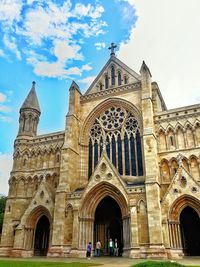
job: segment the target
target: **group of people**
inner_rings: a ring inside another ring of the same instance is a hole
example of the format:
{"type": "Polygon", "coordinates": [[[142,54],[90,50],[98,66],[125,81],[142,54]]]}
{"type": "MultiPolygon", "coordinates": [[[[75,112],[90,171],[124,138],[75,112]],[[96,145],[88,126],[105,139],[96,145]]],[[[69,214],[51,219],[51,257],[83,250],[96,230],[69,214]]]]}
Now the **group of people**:
{"type": "MultiPolygon", "coordinates": [[[[116,239],[113,241],[111,237],[109,240],[108,246],[109,250],[109,255],[112,256],[119,256],[119,249],[117,239],[116,239]]],[[[95,256],[99,257],[101,254],[101,242],[98,240],[96,243],[96,245],[95,256]]],[[[92,246],[91,242],[89,242],[87,246],[86,258],[87,257],[89,259],[91,258],[92,246]]]]}
{"type": "Polygon", "coordinates": [[[110,239],[109,242],[109,255],[111,256],[115,255],[113,256],[118,256],[119,255],[119,251],[117,239],[114,240],[114,243],[111,237],[110,239]]]}

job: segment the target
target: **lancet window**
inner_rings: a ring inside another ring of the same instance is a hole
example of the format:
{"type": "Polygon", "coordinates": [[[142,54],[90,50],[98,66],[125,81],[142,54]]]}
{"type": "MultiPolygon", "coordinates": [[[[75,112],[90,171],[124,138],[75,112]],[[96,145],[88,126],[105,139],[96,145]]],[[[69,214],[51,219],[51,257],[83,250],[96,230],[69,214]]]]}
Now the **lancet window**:
{"type": "Polygon", "coordinates": [[[115,70],[114,66],[112,66],[111,71],[111,81],[112,85],[115,85],[115,70]]]}
{"type": "Polygon", "coordinates": [[[118,85],[120,86],[122,84],[122,80],[121,73],[119,70],[118,75],[118,85]]]}
{"type": "Polygon", "coordinates": [[[105,78],[105,88],[108,89],[108,75],[106,75],[105,78]]]}
{"type": "Polygon", "coordinates": [[[133,114],[125,109],[121,107],[113,106],[104,111],[95,121],[93,125],[90,130],[89,137],[88,154],[88,176],[90,177],[96,166],[102,154],[102,150],[106,151],[108,157],[112,163],[121,175],[132,176],[143,176],[143,164],[140,126],[139,128],[138,122],[133,114]]]}

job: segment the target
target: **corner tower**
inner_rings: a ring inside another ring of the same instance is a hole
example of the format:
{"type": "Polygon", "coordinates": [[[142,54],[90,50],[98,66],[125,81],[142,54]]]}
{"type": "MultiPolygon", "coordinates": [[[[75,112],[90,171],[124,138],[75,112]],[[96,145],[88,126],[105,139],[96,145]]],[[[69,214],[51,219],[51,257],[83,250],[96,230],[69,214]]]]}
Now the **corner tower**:
{"type": "Polygon", "coordinates": [[[36,136],[37,132],[37,128],[39,120],[39,118],[41,113],[37,97],[35,89],[35,83],[33,80],[32,85],[32,87],[29,93],[20,109],[19,128],[18,137],[23,136],[29,136],[31,137],[36,136]]]}

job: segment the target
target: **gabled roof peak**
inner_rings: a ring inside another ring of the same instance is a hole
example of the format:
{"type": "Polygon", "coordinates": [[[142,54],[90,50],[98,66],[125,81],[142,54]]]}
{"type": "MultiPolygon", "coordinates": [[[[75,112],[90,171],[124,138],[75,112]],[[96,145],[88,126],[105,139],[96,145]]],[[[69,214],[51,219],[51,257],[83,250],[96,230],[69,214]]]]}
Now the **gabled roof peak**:
{"type": "MultiPolygon", "coordinates": [[[[86,90],[85,95],[92,93],[97,92],[97,89],[98,81],[102,79],[103,81],[105,78],[105,73],[108,73],[110,75],[110,67],[115,66],[116,68],[115,70],[117,71],[118,69],[122,71],[122,73],[125,76],[130,78],[128,82],[128,83],[137,82],[141,80],[141,76],[134,71],[125,64],[115,56],[112,56],[111,54],[111,56],[104,66],[101,70],[99,74],[97,75],[95,79],[89,87],[87,91],[86,90]]],[[[105,88],[104,90],[107,89],[112,88],[112,86],[109,86],[109,88],[105,88]]],[[[117,79],[116,81],[116,87],[117,85],[117,79]]],[[[123,80],[123,77],[122,78],[123,80]]]]}
{"type": "Polygon", "coordinates": [[[38,111],[39,113],[40,111],[40,109],[36,93],[35,88],[35,86],[36,82],[34,81],[33,80],[31,89],[22,106],[20,110],[27,109],[27,108],[29,109],[33,109],[38,111]]]}

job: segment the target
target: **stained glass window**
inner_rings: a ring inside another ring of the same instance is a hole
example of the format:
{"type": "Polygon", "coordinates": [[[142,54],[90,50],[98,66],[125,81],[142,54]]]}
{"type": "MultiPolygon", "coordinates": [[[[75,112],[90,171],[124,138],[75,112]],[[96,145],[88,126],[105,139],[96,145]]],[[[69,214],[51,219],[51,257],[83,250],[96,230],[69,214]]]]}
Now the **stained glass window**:
{"type": "Polygon", "coordinates": [[[115,85],[115,70],[114,66],[112,66],[111,71],[111,84],[114,85],[115,85]]]}
{"type": "Polygon", "coordinates": [[[108,157],[121,175],[136,176],[143,176],[142,146],[140,132],[140,128],[137,120],[133,114],[122,107],[113,106],[105,110],[102,114],[100,114],[96,119],[90,130],[90,136],[88,150],[89,150],[88,171],[89,177],[96,166],[100,158],[104,148],[106,152],[108,157]]]}
{"type": "Polygon", "coordinates": [[[122,84],[121,73],[119,70],[118,75],[118,85],[120,86],[122,84]]]}

